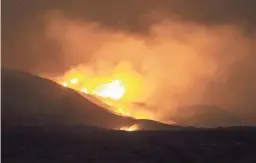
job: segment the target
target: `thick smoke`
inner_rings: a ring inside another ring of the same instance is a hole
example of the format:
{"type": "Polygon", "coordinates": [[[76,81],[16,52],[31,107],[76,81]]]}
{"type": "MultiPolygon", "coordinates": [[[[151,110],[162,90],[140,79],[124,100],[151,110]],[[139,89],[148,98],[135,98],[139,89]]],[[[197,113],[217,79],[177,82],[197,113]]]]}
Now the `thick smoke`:
{"type": "MultiPolygon", "coordinates": [[[[253,114],[256,114],[255,106],[256,88],[255,81],[256,83],[255,48],[256,42],[254,36],[245,36],[242,29],[238,26],[226,25],[204,25],[189,21],[174,19],[164,19],[158,23],[152,24],[147,33],[142,35],[122,30],[107,28],[96,22],[88,21],[66,17],[62,14],[54,12],[50,12],[44,17],[46,38],[56,43],[60,49],[58,54],[66,65],[71,65],[66,75],[75,71],[81,72],[90,77],[101,75],[105,76],[114,72],[128,74],[132,82],[137,82],[138,87],[130,88],[135,90],[136,94],[131,94],[127,99],[132,102],[143,103],[155,109],[143,108],[149,112],[151,118],[162,121],[167,121],[169,116],[173,114],[179,107],[199,104],[208,105],[215,105],[223,108],[243,118],[250,118],[253,122],[253,114]]],[[[47,74],[48,77],[54,77],[50,74],[47,74]]],[[[66,74],[58,74],[61,76],[66,74]]]]}

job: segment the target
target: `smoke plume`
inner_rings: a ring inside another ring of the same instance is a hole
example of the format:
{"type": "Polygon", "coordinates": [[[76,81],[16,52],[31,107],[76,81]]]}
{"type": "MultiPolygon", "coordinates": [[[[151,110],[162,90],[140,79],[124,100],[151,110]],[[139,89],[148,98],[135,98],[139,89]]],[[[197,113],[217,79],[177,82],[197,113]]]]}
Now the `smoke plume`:
{"type": "MultiPolygon", "coordinates": [[[[243,118],[253,118],[252,113],[256,114],[255,105],[256,90],[255,81],[256,83],[255,48],[256,42],[254,36],[246,37],[243,30],[240,26],[230,25],[203,25],[192,21],[166,18],[151,24],[146,33],[140,34],[120,29],[108,28],[96,22],[88,21],[81,19],[70,18],[59,12],[48,12],[43,20],[45,27],[45,37],[55,43],[59,49],[58,52],[67,68],[65,73],[58,74],[59,77],[78,72],[87,78],[91,78],[95,76],[106,76],[114,73],[125,74],[127,79],[131,82],[136,83],[136,86],[128,89],[127,98],[127,102],[139,102],[151,107],[140,108],[144,111],[148,113],[150,118],[162,121],[168,121],[168,117],[174,113],[179,107],[199,104],[219,106],[243,118]]],[[[49,73],[45,76],[52,78],[57,76],[49,73]]],[[[34,52],[41,49],[37,47],[34,52]]],[[[54,66],[58,67],[58,63],[54,66]]]]}

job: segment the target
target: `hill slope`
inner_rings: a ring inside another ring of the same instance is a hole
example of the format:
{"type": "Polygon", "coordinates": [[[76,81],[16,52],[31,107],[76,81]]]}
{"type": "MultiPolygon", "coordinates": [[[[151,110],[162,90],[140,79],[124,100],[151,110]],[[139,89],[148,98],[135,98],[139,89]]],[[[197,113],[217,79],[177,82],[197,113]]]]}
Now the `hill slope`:
{"type": "Polygon", "coordinates": [[[68,125],[81,124],[91,125],[106,128],[114,128],[117,124],[122,125],[133,123],[134,119],[121,117],[113,114],[102,108],[94,104],[75,91],[67,88],[64,88],[53,82],[24,72],[6,69],[2,69],[2,119],[4,125],[19,125],[23,124],[32,125],[39,124],[37,125],[50,124],[64,124],[68,125]]]}
{"type": "Polygon", "coordinates": [[[141,124],[140,128],[145,129],[178,129],[181,127],[175,126],[171,126],[158,123],[158,122],[142,120],[138,120],[131,118],[119,116],[112,113],[88,100],[77,92],[69,88],[65,88],[50,80],[38,77],[28,73],[19,71],[2,68],[2,124],[6,126],[11,125],[83,125],[87,125],[110,129],[119,128],[125,126],[130,126],[136,124],[141,124]]]}

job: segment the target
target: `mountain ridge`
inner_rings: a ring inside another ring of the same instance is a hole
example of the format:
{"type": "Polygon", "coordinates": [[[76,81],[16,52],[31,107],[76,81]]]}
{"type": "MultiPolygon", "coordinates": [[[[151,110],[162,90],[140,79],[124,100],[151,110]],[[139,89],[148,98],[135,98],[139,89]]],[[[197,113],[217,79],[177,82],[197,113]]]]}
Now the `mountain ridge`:
{"type": "Polygon", "coordinates": [[[149,120],[141,120],[117,115],[112,113],[106,109],[94,103],[76,91],[69,88],[65,88],[51,80],[39,77],[29,73],[17,70],[1,68],[2,76],[2,124],[7,126],[28,125],[77,125],[85,125],[108,129],[117,129],[124,126],[127,127],[135,124],[139,124],[141,129],[147,130],[176,129],[181,129],[184,127],[169,125],[149,120]]]}

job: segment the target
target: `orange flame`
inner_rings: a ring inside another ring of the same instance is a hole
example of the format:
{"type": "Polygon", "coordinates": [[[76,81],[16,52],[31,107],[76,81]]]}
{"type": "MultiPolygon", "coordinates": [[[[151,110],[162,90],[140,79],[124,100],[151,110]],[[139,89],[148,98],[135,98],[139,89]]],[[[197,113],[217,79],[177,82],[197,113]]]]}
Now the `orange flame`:
{"type": "Polygon", "coordinates": [[[143,88],[142,76],[137,73],[126,63],[123,63],[115,67],[108,73],[101,73],[93,72],[91,68],[84,67],[78,68],[74,68],[68,71],[62,76],[58,78],[54,78],[55,81],[65,87],[73,89],[83,94],[93,95],[96,98],[109,106],[107,109],[112,112],[119,115],[128,117],[132,117],[138,119],[153,119],[153,115],[144,108],[138,105],[133,105],[138,101],[143,101],[144,96],[143,95],[145,90],[143,88]]]}
{"type": "Polygon", "coordinates": [[[114,80],[109,83],[100,85],[101,86],[97,87],[95,91],[93,91],[93,94],[95,94],[103,98],[110,98],[116,100],[118,100],[123,97],[123,96],[125,92],[125,87],[122,82],[121,80],[114,80]]]}
{"type": "Polygon", "coordinates": [[[139,130],[139,126],[137,124],[127,127],[121,127],[120,130],[126,131],[130,132],[139,130]]]}
{"type": "Polygon", "coordinates": [[[124,96],[126,92],[126,88],[122,80],[116,79],[113,80],[109,82],[100,84],[93,87],[93,86],[89,84],[87,85],[88,87],[85,86],[81,83],[82,81],[78,79],[80,78],[72,78],[68,81],[60,82],[62,86],[71,88],[78,91],[82,93],[89,94],[93,95],[100,98],[100,100],[107,104],[107,105],[112,106],[119,109],[117,109],[111,110],[118,114],[124,116],[131,116],[130,112],[126,111],[120,107],[120,105],[117,106],[118,100],[121,100],[123,96],[124,96]]]}

